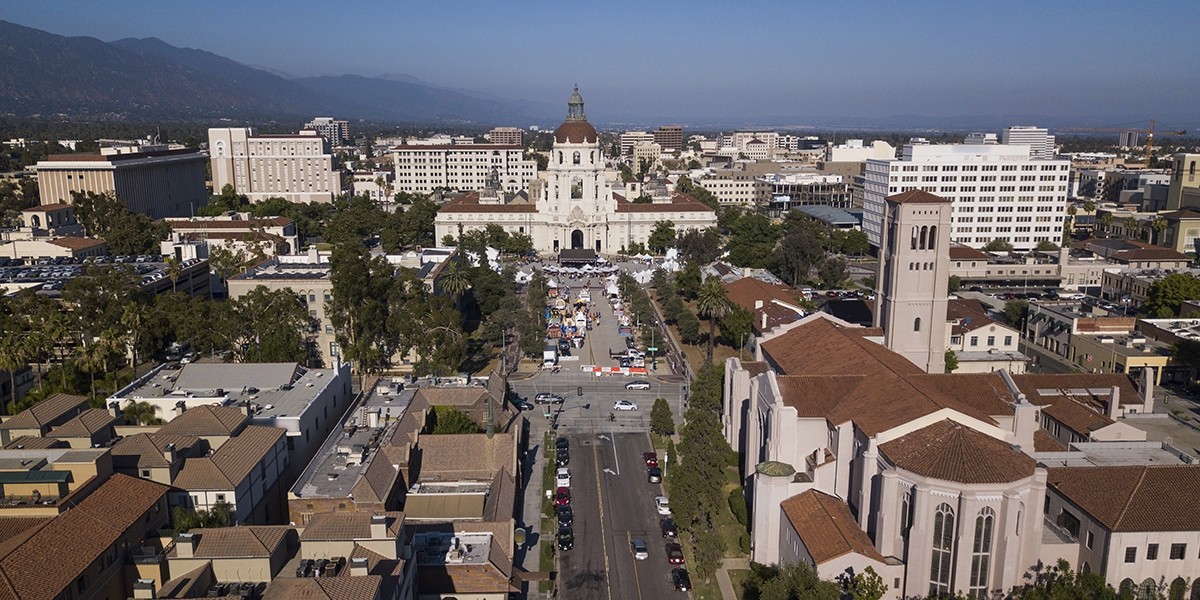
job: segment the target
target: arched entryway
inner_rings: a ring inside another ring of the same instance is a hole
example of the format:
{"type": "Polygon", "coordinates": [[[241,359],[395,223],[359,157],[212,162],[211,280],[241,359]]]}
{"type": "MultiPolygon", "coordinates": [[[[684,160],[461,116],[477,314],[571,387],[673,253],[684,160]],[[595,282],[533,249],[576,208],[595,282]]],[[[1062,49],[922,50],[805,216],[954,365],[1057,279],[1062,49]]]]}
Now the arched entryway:
{"type": "Polygon", "coordinates": [[[580,249],[584,248],[584,235],[582,231],[578,229],[574,229],[571,234],[571,249],[580,249]]]}

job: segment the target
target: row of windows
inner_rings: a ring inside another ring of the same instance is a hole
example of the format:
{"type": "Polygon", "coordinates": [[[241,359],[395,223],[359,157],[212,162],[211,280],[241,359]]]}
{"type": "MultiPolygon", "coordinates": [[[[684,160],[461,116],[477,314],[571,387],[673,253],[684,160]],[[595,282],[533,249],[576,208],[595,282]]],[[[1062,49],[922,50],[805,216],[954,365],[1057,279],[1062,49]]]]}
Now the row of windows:
{"type": "MultiPolygon", "coordinates": [[[[893,164],[889,167],[891,171],[901,170],[908,172],[920,171],[929,172],[955,172],[960,170],[964,172],[989,171],[997,171],[997,165],[940,165],[920,165],[922,166],[908,164],[904,165],[893,164]]],[[[1046,164],[1040,165],[1026,164],[1021,166],[1021,171],[1069,171],[1069,164],[1046,164]]],[[[1000,171],[1017,171],[1017,165],[1000,165],[1000,171]]]]}
{"type": "MultiPolygon", "coordinates": [[[[1187,543],[1172,543],[1169,549],[1169,560],[1182,560],[1186,559],[1187,543]]],[[[1147,544],[1146,555],[1146,560],[1157,560],[1159,552],[1159,544],[1155,543],[1147,544]]],[[[1137,559],[1137,546],[1130,546],[1125,548],[1124,563],[1134,563],[1137,559]]],[[[1091,548],[1091,532],[1088,532],[1088,548],[1091,548]]]]}

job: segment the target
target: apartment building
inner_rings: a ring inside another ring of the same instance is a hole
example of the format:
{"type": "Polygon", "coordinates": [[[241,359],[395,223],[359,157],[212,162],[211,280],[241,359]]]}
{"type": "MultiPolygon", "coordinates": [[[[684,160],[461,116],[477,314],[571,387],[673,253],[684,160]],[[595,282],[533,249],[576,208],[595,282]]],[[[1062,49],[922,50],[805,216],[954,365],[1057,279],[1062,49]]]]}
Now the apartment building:
{"type": "Polygon", "coordinates": [[[171,231],[171,236],[160,245],[164,254],[174,255],[179,261],[191,258],[207,258],[213,248],[224,248],[250,257],[258,255],[269,256],[295,253],[300,247],[300,239],[295,222],[290,218],[281,216],[256,218],[247,212],[214,217],[195,217],[163,220],[171,231]]]}
{"type": "Polygon", "coordinates": [[[505,192],[514,193],[525,189],[531,181],[537,178],[537,161],[523,159],[523,148],[519,145],[495,144],[450,144],[446,145],[403,145],[392,148],[395,168],[395,191],[428,193],[438,190],[478,191],[488,187],[489,181],[494,179],[505,192]]]}
{"type": "Polygon", "coordinates": [[[208,202],[207,176],[205,168],[205,156],[197,150],[163,145],[147,146],[104,148],[98,154],[70,154],[52,155],[36,164],[40,203],[44,205],[71,204],[73,192],[112,193],[132,211],[156,218],[189,215],[208,202]]]}
{"type": "Polygon", "coordinates": [[[172,482],[172,486],[184,492],[188,500],[176,502],[197,510],[210,510],[219,503],[228,503],[236,523],[266,524],[281,521],[287,514],[281,499],[282,495],[277,485],[287,472],[289,464],[288,442],[285,429],[252,425],[246,427],[209,456],[187,458],[172,482]]]}
{"type": "Polygon", "coordinates": [[[330,142],[315,130],[303,130],[297,134],[260,134],[253,128],[210,128],[209,133],[209,149],[214,192],[219,192],[226,185],[232,185],[237,193],[245,195],[254,203],[273,197],[280,197],[292,202],[331,202],[345,191],[337,159],[330,151],[330,142]]]}
{"type": "Polygon", "coordinates": [[[866,161],[864,187],[864,228],[872,245],[878,248],[881,235],[883,200],[886,196],[911,190],[925,190],[951,200],[952,242],[978,248],[998,239],[1008,242],[1017,250],[1031,250],[1041,241],[1061,243],[1066,211],[1070,161],[1033,158],[1027,145],[941,145],[909,144],[904,147],[901,158],[892,160],[870,159],[866,161]]]}
{"type": "Polygon", "coordinates": [[[643,163],[649,164],[651,169],[657,169],[661,164],[661,159],[663,152],[663,148],[657,143],[641,143],[632,147],[632,158],[635,171],[639,171],[643,163]]]}
{"type": "Polygon", "coordinates": [[[523,146],[523,132],[520,128],[512,127],[495,127],[488,132],[488,141],[493,144],[523,146]]]}
{"type": "Polygon", "coordinates": [[[345,145],[349,140],[349,122],[344,120],[337,120],[331,117],[316,117],[305,125],[304,129],[310,130],[314,130],[328,141],[331,147],[336,147],[345,145]]]}

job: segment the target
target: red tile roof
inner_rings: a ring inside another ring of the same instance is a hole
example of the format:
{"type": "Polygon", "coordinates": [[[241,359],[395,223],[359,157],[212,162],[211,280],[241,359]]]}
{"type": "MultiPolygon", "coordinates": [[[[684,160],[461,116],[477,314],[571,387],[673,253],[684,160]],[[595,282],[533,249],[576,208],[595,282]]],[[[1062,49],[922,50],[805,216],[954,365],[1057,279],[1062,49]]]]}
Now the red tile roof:
{"type": "Polygon", "coordinates": [[[684,212],[709,212],[715,214],[715,210],[691,196],[680,192],[674,192],[670,202],[660,203],[637,203],[626,201],[623,195],[613,194],[616,205],[616,212],[621,213],[684,212]]]}
{"type": "Polygon", "coordinates": [[[1196,510],[1195,493],[1200,487],[1200,465],[1157,465],[1151,466],[1073,467],[1048,469],[1048,487],[1065,497],[1112,531],[1127,532],[1200,531],[1200,511],[1196,510]]]}
{"type": "Polygon", "coordinates": [[[885,200],[901,204],[949,204],[951,200],[920,190],[912,190],[888,196],[885,200]]]}
{"type": "Polygon", "coordinates": [[[959,245],[951,245],[949,249],[949,256],[951,260],[957,261],[972,260],[985,262],[990,259],[990,255],[986,253],[967,246],[959,245]]]}
{"type": "Polygon", "coordinates": [[[571,143],[575,144],[590,143],[596,143],[598,136],[595,129],[589,122],[582,120],[569,120],[563,122],[555,131],[555,143],[571,143]]]}
{"type": "Polygon", "coordinates": [[[880,452],[895,466],[926,477],[967,484],[986,484],[1007,483],[1033,476],[1035,463],[1033,459],[1008,443],[947,419],[880,445],[880,452]]]}
{"type": "Polygon", "coordinates": [[[75,236],[66,236],[48,241],[50,244],[73,250],[85,250],[105,246],[106,242],[100,239],[92,239],[75,236]]]}
{"type": "Polygon", "coordinates": [[[875,548],[867,534],[860,528],[846,504],[840,499],[815,490],[810,490],[783,500],[780,507],[815,563],[819,565],[849,553],[857,553],[882,563],[885,559],[875,548]]]}
{"type": "Polygon", "coordinates": [[[535,203],[483,204],[479,203],[479,192],[470,192],[461,195],[447,202],[439,208],[438,213],[485,213],[492,212],[499,213],[536,213],[537,209],[535,203]]]}

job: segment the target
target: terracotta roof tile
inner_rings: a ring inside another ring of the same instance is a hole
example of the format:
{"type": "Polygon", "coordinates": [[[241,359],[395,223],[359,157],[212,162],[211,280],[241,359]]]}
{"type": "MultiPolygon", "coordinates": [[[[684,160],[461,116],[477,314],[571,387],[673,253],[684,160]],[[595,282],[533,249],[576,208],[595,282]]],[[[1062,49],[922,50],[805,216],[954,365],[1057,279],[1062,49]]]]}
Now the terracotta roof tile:
{"type": "Polygon", "coordinates": [[[959,245],[951,245],[949,249],[949,256],[952,261],[963,261],[970,260],[986,262],[991,258],[989,254],[967,246],[959,245]]]}
{"type": "Polygon", "coordinates": [[[514,468],[513,462],[515,441],[512,433],[496,433],[490,438],[485,434],[426,435],[419,437],[418,447],[420,454],[420,480],[445,478],[462,479],[490,479],[504,468],[514,468]]]}
{"type": "Polygon", "coordinates": [[[27,600],[52,600],[68,587],[132,526],[164,498],[169,488],[156,483],[116,473],[76,506],[41,526],[19,543],[6,546],[0,560],[0,597],[27,600]]]}
{"type": "MultiPolygon", "coordinates": [[[[368,512],[354,511],[314,514],[299,538],[303,541],[338,540],[358,540],[373,539],[371,533],[371,522],[374,515],[368,512]]],[[[383,514],[387,517],[388,533],[392,536],[399,536],[404,522],[404,512],[390,511],[383,514]]]]}
{"type": "Polygon", "coordinates": [[[947,419],[880,445],[880,451],[894,465],[922,476],[966,484],[1008,483],[1032,476],[1035,464],[1033,459],[1008,443],[947,419]]]}
{"type": "Polygon", "coordinates": [[[92,239],[75,236],[66,236],[51,240],[48,243],[73,250],[85,250],[105,246],[106,242],[100,239],[92,239]]]}
{"type": "Polygon", "coordinates": [[[486,389],[479,387],[461,387],[439,388],[419,388],[415,395],[420,396],[431,406],[472,406],[482,401],[487,395],[486,389]]]}
{"type": "Polygon", "coordinates": [[[6,517],[0,519],[0,544],[15,537],[32,530],[51,521],[53,517],[6,517]]]}
{"type": "Polygon", "coordinates": [[[60,439],[49,437],[21,436],[12,440],[4,449],[44,449],[68,447],[68,443],[60,439]]]}
{"type": "Polygon", "coordinates": [[[60,426],[52,429],[49,434],[52,437],[64,438],[81,437],[89,437],[115,424],[118,419],[105,409],[88,409],[60,426]]]}
{"type": "Polygon", "coordinates": [[[912,190],[888,196],[886,200],[892,202],[903,204],[913,204],[917,203],[924,204],[940,204],[944,203],[948,204],[952,201],[946,198],[938,196],[922,190],[912,190]]]}
{"type": "Polygon", "coordinates": [[[1066,427],[1085,437],[1092,431],[1113,424],[1113,420],[1106,416],[1110,391],[1113,386],[1120,388],[1119,401],[1121,405],[1142,404],[1143,400],[1127,375],[1121,374],[1029,374],[1013,375],[1014,381],[1030,403],[1042,407],[1044,412],[1066,427]]]}
{"type": "Polygon", "coordinates": [[[554,131],[555,143],[571,143],[575,144],[594,143],[597,141],[598,137],[596,130],[592,125],[585,120],[566,120],[554,131]]]}
{"type": "Polygon", "coordinates": [[[126,436],[113,445],[111,452],[115,466],[119,468],[166,468],[170,466],[165,457],[164,452],[167,444],[173,443],[178,456],[185,456],[192,447],[207,446],[198,436],[156,433],[151,434],[141,433],[126,436]]]}
{"type": "Polygon", "coordinates": [[[263,460],[285,434],[283,428],[260,426],[247,426],[241,433],[224,443],[209,457],[186,459],[183,468],[176,477],[172,485],[189,490],[232,490],[251,473],[263,460]]]}
{"type": "Polygon", "coordinates": [[[804,544],[814,562],[819,565],[849,553],[857,553],[882,563],[885,559],[875,548],[866,533],[861,530],[846,504],[837,498],[815,490],[810,490],[784,500],[779,506],[804,544]]]}
{"type": "Polygon", "coordinates": [[[1200,488],[1200,465],[1157,465],[1151,466],[1074,467],[1048,469],[1048,486],[1086,512],[1112,531],[1128,532],[1200,531],[1200,512],[1195,509],[1195,491],[1200,488]]]}
{"type": "Polygon", "coordinates": [[[990,317],[984,309],[981,302],[977,300],[959,299],[955,298],[948,301],[947,306],[947,321],[958,321],[952,328],[952,332],[958,336],[990,325],[998,325],[1008,328],[1008,326],[1000,323],[990,317]]]}
{"type": "Polygon", "coordinates": [[[631,213],[636,212],[643,213],[666,212],[708,212],[715,213],[712,208],[689,195],[675,191],[669,203],[635,203],[627,201],[621,194],[613,194],[616,205],[616,213],[631,213]]]}
{"type": "Polygon", "coordinates": [[[0,429],[36,429],[40,428],[69,415],[77,414],[87,408],[87,397],[63,394],[56,394],[0,423],[0,429]]]}
{"type": "Polygon", "coordinates": [[[354,576],[310,578],[278,577],[269,584],[263,594],[263,600],[370,600],[378,596],[384,579],[378,575],[367,575],[365,576],[354,576]]]}
{"type": "Polygon", "coordinates": [[[193,556],[197,558],[262,558],[271,556],[282,545],[287,544],[289,537],[295,536],[295,530],[289,526],[237,526],[235,527],[195,529],[190,532],[195,534],[196,540],[193,556]]]}
{"type": "Polygon", "coordinates": [[[212,571],[212,561],[202,563],[190,571],[163,583],[157,595],[160,598],[195,598],[206,597],[207,590],[200,586],[215,581],[215,576],[212,571]]]}
{"type": "Polygon", "coordinates": [[[438,213],[536,213],[537,209],[535,203],[480,204],[478,192],[469,192],[461,195],[445,203],[438,209],[438,213]]]}
{"type": "Polygon", "coordinates": [[[817,375],[876,374],[887,372],[898,374],[919,374],[923,372],[919,367],[881,345],[866,339],[860,334],[850,333],[851,329],[840,326],[827,318],[816,316],[807,323],[762,343],[763,350],[782,373],[817,375]]]}
{"type": "Polygon", "coordinates": [[[228,436],[236,433],[249,421],[249,417],[240,409],[235,407],[213,406],[208,405],[190,408],[182,414],[170,420],[159,429],[160,433],[195,435],[198,436],[228,436]]]}
{"type": "Polygon", "coordinates": [[[1034,452],[1062,452],[1068,450],[1063,444],[1043,430],[1039,429],[1034,433],[1034,452]]]}

